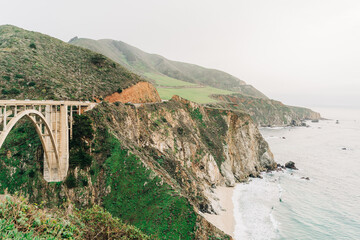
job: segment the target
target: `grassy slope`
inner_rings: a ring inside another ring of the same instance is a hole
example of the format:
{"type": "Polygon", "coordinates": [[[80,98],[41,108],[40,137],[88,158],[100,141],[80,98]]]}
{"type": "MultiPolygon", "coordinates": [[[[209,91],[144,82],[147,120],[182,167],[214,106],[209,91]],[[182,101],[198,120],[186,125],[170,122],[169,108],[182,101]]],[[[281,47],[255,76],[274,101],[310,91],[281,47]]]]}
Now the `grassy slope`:
{"type": "Polygon", "coordinates": [[[0,202],[0,239],[7,239],[39,240],[52,239],[111,239],[146,240],[151,238],[144,234],[138,229],[123,223],[120,219],[112,217],[108,212],[104,211],[101,207],[97,206],[84,210],[76,210],[69,214],[59,211],[49,209],[45,209],[41,206],[29,204],[27,200],[20,196],[11,197],[7,195],[0,202]]]}
{"type": "Polygon", "coordinates": [[[211,95],[216,94],[230,94],[234,93],[226,90],[217,89],[212,87],[197,87],[195,88],[159,88],[157,89],[162,99],[169,100],[173,95],[177,95],[189,100],[192,101],[202,104],[205,103],[213,103],[218,101],[212,97],[211,99],[211,95]]]}
{"type": "Polygon", "coordinates": [[[169,77],[165,75],[161,75],[156,73],[145,73],[144,76],[155,80],[156,84],[158,87],[158,89],[162,87],[162,86],[171,87],[176,87],[193,86],[198,86],[198,85],[191,83],[179,80],[169,77]]]}
{"type": "MultiPolygon", "coordinates": [[[[245,83],[239,79],[224,72],[212,69],[204,68],[196,65],[168,60],[168,59],[158,55],[146,53],[138,49],[120,41],[108,40],[106,39],[97,41],[89,39],[74,39],[69,42],[75,45],[84,47],[103,54],[107,56],[115,61],[137,73],[141,74],[159,85],[158,90],[163,86],[187,86],[191,83],[198,85],[203,85],[213,87],[213,90],[220,89],[218,94],[221,94],[221,90],[236,91],[246,95],[265,98],[267,97],[250,85],[245,85],[245,83]]],[[[187,96],[183,95],[179,95],[189,100],[196,101],[196,96],[188,94],[187,96]]],[[[171,94],[182,94],[182,92],[173,91],[171,94]]],[[[170,89],[165,93],[170,94],[170,89]]],[[[163,97],[160,91],[160,96],[163,97]]]]}
{"type": "Polygon", "coordinates": [[[93,96],[101,97],[113,93],[114,89],[125,88],[141,80],[138,76],[130,72],[120,65],[101,55],[88,50],[65,43],[57,39],[39,33],[28,31],[9,25],[0,26],[0,99],[8,99],[12,98],[23,99],[73,99],[92,100],[93,96]]]}
{"type": "Polygon", "coordinates": [[[193,239],[196,221],[196,216],[193,208],[186,199],[165,183],[164,185],[159,177],[151,178],[152,172],[144,167],[139,159],[134,154],[129,154],[128,150],[122,148],[118,140],[112,137],[105,140],[105,144],[111,144],[111,156],[106,160],[106,164],[108,171],[107,185],[116,191],[113,191],[104,198],[104,205],[107,210],[111,212],[114,216],[118,216],[141,229],[145,232],[151,234],[158,239],[193,239]]]}

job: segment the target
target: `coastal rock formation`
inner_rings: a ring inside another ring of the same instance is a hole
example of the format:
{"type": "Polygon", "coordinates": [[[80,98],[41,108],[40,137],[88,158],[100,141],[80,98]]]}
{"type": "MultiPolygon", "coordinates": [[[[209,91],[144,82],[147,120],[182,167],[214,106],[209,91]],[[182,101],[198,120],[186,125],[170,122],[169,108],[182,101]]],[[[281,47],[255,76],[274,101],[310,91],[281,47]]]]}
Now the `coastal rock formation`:
{"type": "Polygon", "coordinates": [[[29,121],[24,119],[11,131],[0,152],[1,165],[0,170],[1,181],[0,192],[19,193],[28,197],[30,201],[38,204],[42,202],[49,208],[55,207],[71,212],[76,208],[85,209],[97,204],[103,207],[114,216],[129,224],[137,227],[147,234],[159,239],[232,239],[200,216],[199,212],[216,214],[221,210],[213,190],[217,186],[233,186],[235,182],[245,181],[249,176],[258,176],[260,172],[272,169],[276,166],[271,152],[250,116],[245,113],[202,106],[175,96],[169,101],[162,103],[155,88],[140,77],[102,55],[77,47],[35,32],[30,32],[11,26],[2,26],[0,30],[0,59],[4,64],[0,65],[1,81],[4,88],[0,97],[5,100],[10,98],[99,100],[99,104],[95,108],[80,115],[74,115],[74,123],[70,143],[69,170],[65,181],[57,183],[48,183],[43,178],[44,154],[40,139],[29,121]]]}
{"type": "Polygon", "coordinates": [[[148,104],[137,107],[133,105],[103,105],[100,109],[107,112],[110,120],[107,124],[115,135],[120,138],[123,143],[129,142],[129,147],[134,148],[134,143],[142,149],[140,153],[135,148],[134,153],[141,156],[145,164],[150,167],[154,167],[154,171],[158,172],[168,183],[181,190],[200,211],[218,213],[218,208],[212,199],[211,186],[218,185],[234,186],[235,182],[245,181],[249,176],[258,176],[260,172],[277,167],[272,154],[266,142],[251,119],[249,115],[230,111],[207,108],[179,97],[175,96],[168,102],[153,104],[148,104]],[[154,156],[149,160],[147,156],[154,156]]]}
{"type": "Polygon", "coordinates": [[[318,120],[321,118],[320,114],[306,108],[296,107],[292,106],[288,106],[278,101],[273,100],[269,99],[252,97],[240,94],[233,94],[231,95],[215,95],[212,97],[219,101],[219,102],[215,104],[210,104],[218,107],[227,109],[238,110],[248,113],[252,118],[255,122],[262,126],[284,126],[288,125],[295,126],[301,126],[303,120],[318,120]]]}
{"type": "Polygon", "coordinates": [[[285,168],[293,169],[294,170],[299,170],[295,167],[295,163],[292,161],[290,161],[285,164],[285,168]]]}

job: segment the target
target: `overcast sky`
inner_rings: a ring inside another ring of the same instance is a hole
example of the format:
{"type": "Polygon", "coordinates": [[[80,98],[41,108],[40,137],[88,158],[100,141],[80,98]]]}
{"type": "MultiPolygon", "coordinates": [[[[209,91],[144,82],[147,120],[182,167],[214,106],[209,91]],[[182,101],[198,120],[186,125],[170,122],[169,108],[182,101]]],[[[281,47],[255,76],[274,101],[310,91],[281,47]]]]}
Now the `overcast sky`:
{"type": "Polygon", "coordinates": [[[171,59],[223,70],[251,84],[271,98],[283,101],[284,103],[305,106],[321,106],[325,105],[348,106],[360,106],[360,0],[173,0],[63,0],[59,1],[43,0],[1,0],[0,11],[0,24],[12,24],[29,30],[38,31],[66,41],[75,36],[97,39],[108,38],[123,41],[151,53],[157,53],[171,59]]]}

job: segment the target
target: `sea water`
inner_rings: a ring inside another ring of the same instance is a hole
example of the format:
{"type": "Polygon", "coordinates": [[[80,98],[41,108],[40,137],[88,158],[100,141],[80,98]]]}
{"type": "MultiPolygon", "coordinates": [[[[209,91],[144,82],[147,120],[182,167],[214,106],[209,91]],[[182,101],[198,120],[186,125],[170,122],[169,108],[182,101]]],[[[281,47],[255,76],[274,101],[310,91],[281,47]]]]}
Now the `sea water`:
{"type": "Polygon", "coordinates": [[[307,122],[311,127],[262,128],[261,133],[268,142],[277,162],[283,165],[289,161],[294,161],[298,170],[286,170],[282,172],[262,173],[263,179],[253,179],[247,184],[238,184],[233,195],[234,209],[236,222],[235,239],[360,239],[360,110],[340,109],[317,109],[325,118],[332,118],[328,120],[323,120],[318,123],[307,122]],[[335,121],[339,119],[339,125],[335,121]],[[303,179],[307,177],[311,180],[303,179]]]}

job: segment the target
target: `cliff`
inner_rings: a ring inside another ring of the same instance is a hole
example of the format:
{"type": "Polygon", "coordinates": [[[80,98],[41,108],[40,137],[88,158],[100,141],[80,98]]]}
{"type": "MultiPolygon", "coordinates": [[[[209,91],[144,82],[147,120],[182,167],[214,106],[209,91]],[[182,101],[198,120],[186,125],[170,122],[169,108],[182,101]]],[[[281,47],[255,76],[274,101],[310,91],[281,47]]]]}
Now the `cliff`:
{"type": "Polygon", "coordinates": [[[209,104],[209,106],[240,111],[248,113],[257,124],[264,126],[269,126],[267,125],[276,126],[300,125],[303,120],[313,120],[321,118],[320,114],[306,108],[288,106],[278,101],[267,99],[257,98],[246,96],[239,94],[233,94],[231,95],[213,95],[213,99],[214,98],[220,101],[215,104],[209,104]]]}
{"type": "Polygon", "coordinates": [[[198,211],[216,214],[219,210],[219,205],[213,194],[213,189],[217,186],[232,186],[236,182],[245,180],[250,176],[257,176],[261,170],[274,169],[275,163],[270,150],[249,115],[230,111],[207,108],[180,98],[176,96],[168,102],[138,105],[104,102],[81,117],[77,117],[74,127],[74,138],[71,143],[70,172],[64,183],[46,183],[42,177],[42,159],[41,146],[34,130],[24,123],[21,128],[15,129],[0,151],[1,161],[5,163],[0,168],[0,176],[9,176],[1,181],[0,191],[8,189],[14,192],[19,191],[28,196],[32,202],[46,201],[48,206],[62,206],[84,208],[97,204],[101,205],[114,216],[120,218],[127,223],[134,225],[147,234],[160,239],[229,239],[226,235],[209,223],[199,215],[198,211]],[[11,149],[11,155],[3,149],[11,149]],[[23,162],[19,170],[18,161],[23,162]]]}
{"type": "MultiPolygon", "coordinates": [[[[158,164],[169,174],[171,179],[179,179],[178,183],[182,190],[186,189],[186,195],[190,195],[195,202],[196,195],[209,191],[208,187],[219,185],[233,186],[235,182],[243,181],[249,176],[257,176],[260,171],[275,167],[272,154],[255,125],[247,114],[235,113],[231,111],[206,108],[175,95],[172,100],[158,104],[145,104],[139,107],[119,104],[115,109],[107,105],[107,111],[111,112],[110,119],[106,124],[111,130],[123,143],[128,142],[131,149],[134,142],[142,150],[136,155],[148,155],[153,156],[158,164]]],[[[213,211],[212,207],[205,204],[201,207],[199,202],[198,207],[205,211],[213,211]]]]}
{"type": "Polygon", "coordinates": [[[249,115],[230,110],[206,107],[175,96],[169,101],[161,102],[156,89],[140,77],[128,71],[104,56],[63,42],[45,35],[10,26],[0,26],[0,72],[2,89],[0,98],[67,99],[92,100],[103,101],[93,109],[82,115],[74,115],[73,135],[70,142],[69,171],[65,182],[47,183],[43,178],[43,151],[40,140],[30,121],[25,119],[19,122],[9,135],[0,151],[0,193],[8,192],[12,194],[18,192],[28,197],[32,203],[42,204],[49,208],[57,207],[72,214],[77,209],[90,209],[95,205],[100,205],[114,217],[138,228],[153,239],[229,239],[231,238],[208,222],[198,212],[218,214],[220,206],[212,190],[218,186],[233,186],[235,182],[245,181],[249,177],[256,177],[261,172],[275,167],[272,153],[249,115]]]}

